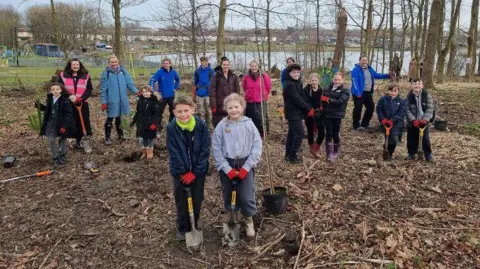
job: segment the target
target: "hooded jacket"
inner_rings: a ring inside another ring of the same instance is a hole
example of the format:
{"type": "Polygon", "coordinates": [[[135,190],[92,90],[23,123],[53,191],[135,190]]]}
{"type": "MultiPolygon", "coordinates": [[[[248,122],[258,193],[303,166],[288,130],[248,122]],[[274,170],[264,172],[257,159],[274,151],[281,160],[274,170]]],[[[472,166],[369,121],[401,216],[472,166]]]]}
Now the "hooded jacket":
{"type": "Polygon", "coordinates": [[[395,99],[388,95],[389,96],[384,96],[378,101],[376,109],[377,114],[380,125],[384,128],[381,122],[384,119],[388,119],[393,121],[393,126],[390,132],[393,135],[402,135],[403,131],[403,124],[405,116],[406,107],[406,103],[404,99],[403,99],[398,96],[395,99]]]}
{"type": "Polygon", "coordinates": [[[211,80],[215,73],[212,69],[209,63],[208,66],[204,67],[201,65],[195,70],[194,75],[194,84],[197,88],[196,91],[196,95],[200,97],[205,97],[209,96],[209,88],[211,81],[211,80]]]}
{"type": "Polygon", "coordinates": [[[248,171],[249,171],[257,165],[261,158],[262,150],[262,141],[259,133],[253,122],[250,118],[244,116],[238,121],[229,120],[227,116],[221,120],[216,127],[213,133],[213,154],[217,171],[222,171],[227,174],[232,168],[227,159],[234,159],[247,158],[242,167],[248,171]]]}
{"type": "Polygon", "coordinates": [[[159,104],[158,100],[156,96],[152,94],[150,98],[146,99],[144,96],[140,96],[136,108],[136,112],[133,119],[132,123],[136,123],[137,129],[137,135],[143,138],[151,139],[156,138],[156,130],[151,130],[149,129],[152,124],[157,124],[159,116],[159,104]]]}
{"type": "Polygon", "coordinates": [[[294,80],[287,71],[286,75],[285,84],[283,91],[284,104],[285,118],[288,120],[302,120],[307,114],[311,108],[309,101],[302,87],[302,84],[300,80],[294,80]]]}
{"type": "Polygon", "coordinates": [[[240,87],[238,78],[230,69],[228,72],[227,78],[223,75],[223,71],[221,70],[216,72],[211,82],[209,89],[210,104],[211,108],[216,108],[219,114],[223,109],[223,103],[225,98],[232,93],[240,94],[240,87]]]}
{"type": "Polygon", "coordinates": [[[344,88],[343,84],[335,89],[333,88],[334,84],[333,83],[325,90],[324,95],[330,99],[327,103],[323,102],[324,108],[324,117],[329,118],[345,118],[345,112],[348,102],[349,96],[349,92],[347,88],[344,88]]]}
{"type": "MultiPolygon", "coordinates": [[[[363,90],[365,86],[365,79],[363,69],[359,64],[356,64],[352,71],[351,76],[352,81],[351,92],[353,96],[363,96],[363,90]]],[[[371,93],[373,94],[375,82],[375,79],[385,79],[390,77],[390,75],[388,74],[382,74],[378,73],[369,65],[367,66],[368,70],[369,70],[372,77],[371,80],[372,80],[371,93]]]]}
{"type": "Polygon", "coordinates": [[[180,86],[180,78],[176,70],[171,67],[168,70],[163,67],[161,67],[153,76],[150,81],[150,85],[153,89],[155,93],[156,90],[155,85],[158,81],[158,91],[163,98],[170,98],[175,96],[175,92],[180,86]]]}
{"type": "Polygon", "coordinates": [[[106,67],[105,71],[101,74],[101,90],[100,94],[101,100],[101,104],[108,104],[107,113],[107,117],[117,117],[121,115],[130,115],[130,108],[129,101],[127,93],[127,89],[136,94],[138,91],[129,73],[121,65],[115,71],[110,67],[106,67]]]}
{"type": "MultiPolygon", "coordinates": [[[[68,97],[68,94],[62,94],[56,102],[58,105],[58,112],[55,122],[57,136],[62,137],[68,138],[72,137],[75,133],[75,122],[73,116],[73,107],[68,97]],[[66,128],[66,133],[62,134],[60,132],[60,128],[66,128]]],[[[40,135],[45,135],[46,131],[46,127],[50,117],[52,115],[53,103],[53,93],[48,93],[46,101],[46,106],[40,106],[41,110],[45,111],[41,128],[40,135]]]]}
{"type": "Polygon", "coordinates": [[[248,74],[243,77],[242,82],[242,86],[244,90],[245,94],[245,100],[250,103],[259,103],[262,101],[268,101],[269,94],[271,90],[271,80],[267,73],[262,73],[263,77],[261,79],[260,75],[254,80],[251,75],[248,74]],[[263,96],[260,95],[261,89],[263,90],[263,96]]]}

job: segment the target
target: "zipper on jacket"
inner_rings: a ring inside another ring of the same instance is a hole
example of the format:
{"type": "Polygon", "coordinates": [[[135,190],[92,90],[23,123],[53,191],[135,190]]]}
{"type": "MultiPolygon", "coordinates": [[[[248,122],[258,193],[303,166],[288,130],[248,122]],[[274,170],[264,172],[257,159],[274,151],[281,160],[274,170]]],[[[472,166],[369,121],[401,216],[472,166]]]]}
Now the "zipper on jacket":
{"type": "Polygon", "coordinates": [[[185,144],[187,144],[187,150],[189,162],[189,172],[192,172],[192,162],[190,152],[190,148],[188,147],[188,143],[187,143],[185,138],[184,138],[182,133],[178,128],[177,126],[176,128],[185,144]]]}

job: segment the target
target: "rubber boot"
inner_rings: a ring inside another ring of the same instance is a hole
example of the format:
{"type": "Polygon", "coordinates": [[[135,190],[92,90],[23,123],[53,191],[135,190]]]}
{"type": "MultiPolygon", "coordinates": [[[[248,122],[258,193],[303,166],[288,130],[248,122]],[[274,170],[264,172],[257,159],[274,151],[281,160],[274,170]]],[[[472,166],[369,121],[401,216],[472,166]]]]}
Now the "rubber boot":
{"type": "Polygon", "coordinates": [[[337,159],[339,157],[340,153],[340,143],[334,143],[333,148],[333,152],[332,157],[333,159],[337,159]]]}
{"type": "Polygon", "coordinates": [[[334,160],[333,157],[333,151],[332,153],[333,147],[333,142],[326,142],[325,145],[327,159],[328,161],[332,161],[334,160]]]}
{"type": "Polygon", "coordinates": [[[320,144],[314,144],[314,147],[315,155],[317,158],[321,158],[320,154],[319,153],[320,148],[320,144]]]}
{"type": "Polygon", "coordinates": [[[247,238],[248,237],[254,237],[255,235],[255,233],[253,219],[252,217],[245,217],[246,231],[247,238]]]}
{"type": "Polygon", "coordinates": [[[315,144],[310,144],[309,147],[311,153],[316,159],[317,157],[317,155],[315,149],[315,144]]]}
{"type": "Polygon", "coordinates": [[[153,158],[153,148],[147,148],[145,149],[146,151],[146,156],[147,160],[152,160],[153,158]]]}
{"type": "Polygon", "coordinates": [[[146,158],[147,154],[146,149],[145,147],[142,147],[142,154],[140,158],[141,160],[146,158]]]}
{"type": "Polygon", "coordinates": [[[119,141],[121,141],[125,140],[124,133],[123,128],[122,130],[120,126],[116,126],[117,136],[119,141]]]}
{"type": "Polygon", "coordinates": [[[110,124],[105,123],[105,144],[107,145],[111,145],[112,143],[111,139],[111,135],[112,125],[110,124]]]}

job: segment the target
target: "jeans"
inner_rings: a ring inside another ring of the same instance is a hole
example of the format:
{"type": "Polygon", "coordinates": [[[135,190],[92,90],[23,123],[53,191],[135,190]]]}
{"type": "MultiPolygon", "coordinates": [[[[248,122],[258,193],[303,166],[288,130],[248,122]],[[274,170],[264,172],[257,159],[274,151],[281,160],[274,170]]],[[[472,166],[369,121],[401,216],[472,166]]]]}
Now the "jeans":
{"type": "Polygon", "coordinates": [[[303,125],[301,120],[289,120],[288,123],[288,133],[286,143],[286,156],[291,159],[293,159],[297,158],[298,151],[301,145],[304,138],[304,130],[303,125]]]}
{"type": "Polygon", "coordinates": [[[57,148],[57,142],[56,137],[48,137],[49,141],[49,144],[53,160],[59,159],[58,158],[66,155],[66,143],[67,139],[63,137],[58,137],[59,139],[59,145],[57,148]]]}
{"type": "Polygon", "coordinates": [[[356,129],[361,126],[364,127],[368,127],[373,115],[375,107],[375,104],[373,100],[373,96],[372,92],[365,92],[364,90],[362,98],[360,98],[353,96],[354,105],[353,114],[353,128],[356,129]],[[360,124],[360,122],[362,111],[364,105],[366,109],[362,119],[360,124]]]}
{"type": "Polygon", "coordinates": [[[154,147],[155,139],[156,138],[142,138],[142,143],[143,147],[148,148],[152,148],[154,147]]]}

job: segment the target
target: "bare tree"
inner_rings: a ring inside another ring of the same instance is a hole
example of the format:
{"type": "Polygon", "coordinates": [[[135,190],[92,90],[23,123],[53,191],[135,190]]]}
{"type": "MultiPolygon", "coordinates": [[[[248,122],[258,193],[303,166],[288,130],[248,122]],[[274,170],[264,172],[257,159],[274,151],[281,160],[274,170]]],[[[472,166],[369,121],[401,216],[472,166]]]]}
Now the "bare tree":
{"type": "MultiPolygon", "coordinates": [[[[423,17],[423,27],[421,32],[422,34],[420,49],[420,57],[424,57],[425,48],[427,33],[427,24],[428,14],[429,0],[421,0],[424,1],[423,12],[424,12],[423,17]]],[[[418,61],[417,61],[418,63],[420,62],[418,61]]]]}
{"type": "MultiPolygon", "coordinates": [[[[429,24],[426,45],[429,48],[437,48],[439,22],[440,22],[443,10],[442,9],[442,0],[433,0],[432,2],[430,19],[429,24]]],[[[429,49],[425,51],[423,74],[423,78],[424,84],[426,88],[434,88],[433,79],[433,75],[435,59],[436,49],[429,49]]]]}
{"type": "Polygon", "coordinates": [[[462,0],[457,0],[456,4],[455,5],[455,0],[452,0],[452,8],[453,16],[451,16],[450,20],[449,33],[444,47],[440,49],[437,62],[437,78],[436,82],[439,84],[442,84],[444,79],[444,75],[445,61],[448,51],[449,52],[452,40],[455,33],[456,27],[456,23],[459,17],[462,0]]]}
{"type": "Polygon", "coordinates": [[[470,26],[468,34],[468,47],[467,58],[469,61],[466,65],[466,77],[469,82],[471,81],[474,74],[476,61],[476,46],[478,38],[478,27],[479,5],[479,0],[473,0],[472,3],[471,15],[470,22],[470,26]]]}
{"type": "Polygon", "coordinates": [[[337,37],[336,42],[333,59],[333,63],[338,67],[340,66],[341,60],[345,57],[344,53],[345,41],[347,22],[347,15],[346,11],[344,7],[340,7],[337,17],[337,37]]]}
{"type": "Polygon", "coordinates": [[[15,39],[14,29],[20,25],[21,17],[20,13],[11,6],[0,6],[0,44],[3,44],[9,47],[14,47],[16,38],[15,39]]]}
{"type": "Polygon", "coordinates": [[[224,51],[224,31],[225,25],[226,9],[227,11],[226,4],[226,0],[220,0],[219,12],[219,16],[217,32],[216,49],[217,62],[220,63],[220,60],[224,51]]]}

